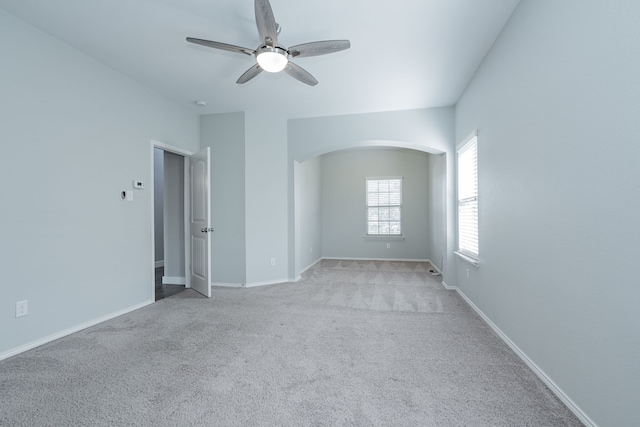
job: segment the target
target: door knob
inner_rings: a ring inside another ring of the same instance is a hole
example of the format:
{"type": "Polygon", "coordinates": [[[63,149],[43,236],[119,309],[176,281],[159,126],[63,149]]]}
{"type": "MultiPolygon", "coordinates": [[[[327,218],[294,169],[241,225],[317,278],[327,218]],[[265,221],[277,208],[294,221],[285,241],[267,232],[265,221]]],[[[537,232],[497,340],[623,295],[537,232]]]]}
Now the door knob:
{"type": "Polygon", "coordinates": [[[209,232],[213,232],[215,230],[212,228],[203,228],[202,227],[201,232],[205,233],[209,232]]]}

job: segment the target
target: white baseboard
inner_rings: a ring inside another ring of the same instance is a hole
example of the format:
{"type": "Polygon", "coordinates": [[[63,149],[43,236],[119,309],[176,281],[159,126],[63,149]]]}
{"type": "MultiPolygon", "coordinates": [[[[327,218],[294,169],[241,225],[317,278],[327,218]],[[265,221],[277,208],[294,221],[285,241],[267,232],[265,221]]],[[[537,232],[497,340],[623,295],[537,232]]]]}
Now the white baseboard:
{"type": "Polygon", "coordinates": [[[300,272],[300,274],[296,280],[297,282],[301,276],[303,274],[308,270],[323,260],[323,258],[320,258],[310,264],[300,272]]]}
{"type": "Polygon", "coordinates": [[[429,262],[429,259],[411,259],[389,258],[365,258],[343,257],[323,257],[322,260],[343,260],[366,261],[382,261],[413,262],[429,262]]]}
{"type": "Polygon", "coordinates": [[[235,283],[215,282],[211,282],[211,286],[216,287],[226,287],[239,288],[244,286],[244,284],[240,283],[235,283]]]}
{"type": "Polygon", "coordinates": [[[450,286],[443,280],[441,283],[446,290],[448,290],[457,291],[458,289],[456,287],[450,286]]]}
{"type": "Polygon", "coordinates": [[[159,260],[161,261],[155,261],[155,268],[164,267],[164,260],[159,260]]]}
{"type": "Polygon", "coordinates": [[[288,279],[283,279],[271,281],[247,283],[242,286],[248,288],[255,287],[264,286],[276,284],[287,283],[291,282],[293,281],[287,278],[288,279]]]}
{"type": "Polygon", "coordinates": [[[82,330],[95,325],[141,308],[153,303],[154,303],[154,299],[132,306],[86,322],[73,327],[50,335],[40,339],[15,348],[2,353],[0,353],[0,361],[32,349],[82,330]]]}
{"type": "Polygon", "coordinates": [[[436,275],[432,274],[432,277],[442,277],[443,279],[441,282],[442,282],[446,290],[447,285],[444,283],[444,276],[442,271],[429,259],[427,259],[427,261],[438,274],[439,275],[436,275]]]}
{"type": "Polygon", "coordinates": [[[430,259],[425,260],[430,263],[433,269],[437,272],[438,272],[442,277],[443,273],[430,259]]]}
{"type": "Polygon", "coordinates": [[[186,285],[186,278],[184,277],[179,277],[163,276],[162,279],[162,284],[181,285],[186,285]]]}
{"type": "Polygon", "coordinates": [[[587,427],[597,427],[597,424],[587,416],[575,402],[565,394],[563,390],[539,367],[505,334],[458,288],[449,286],[442,282],[443,286],[449,290],[455,290],[483,320],[527,365],[549,388],[587,427]]]}

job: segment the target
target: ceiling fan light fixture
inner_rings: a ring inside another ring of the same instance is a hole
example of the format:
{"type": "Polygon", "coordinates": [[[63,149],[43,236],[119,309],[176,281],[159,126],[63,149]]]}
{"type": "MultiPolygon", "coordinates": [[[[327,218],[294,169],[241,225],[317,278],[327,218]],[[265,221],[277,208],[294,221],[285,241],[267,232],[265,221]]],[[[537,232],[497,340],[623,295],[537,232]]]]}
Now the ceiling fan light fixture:
{"type": "Polygon", "coordinates": [[[282,71],[288,65],[288,52],[280,47],[263,46],[256,51],[256,58],[258,63],[263,70],[269,72],[274,73],[282,71]]]}
{"type": "Polygon", "coordinates": [[[187,37],[188,42],[221,50],[233,52],[256,57],[256,62],[237,79],[236,84],[243,84],[253,79],[263,71],[274,73],[285,71],[288,75],[301,82],[310,86],[314,86],[319,83],[310,73],[295,63],[288,60],[292,58],[301,58],[329,54],[347,49],[351,46],[349,40],[328,40],[305,43],[285,48],[278,45],[278,37],[281,27],[276,22],[269,0],[254,0],[254,7],[256,23],[261,43],[257,49],[252,49],[209,40],[187,37]]]}

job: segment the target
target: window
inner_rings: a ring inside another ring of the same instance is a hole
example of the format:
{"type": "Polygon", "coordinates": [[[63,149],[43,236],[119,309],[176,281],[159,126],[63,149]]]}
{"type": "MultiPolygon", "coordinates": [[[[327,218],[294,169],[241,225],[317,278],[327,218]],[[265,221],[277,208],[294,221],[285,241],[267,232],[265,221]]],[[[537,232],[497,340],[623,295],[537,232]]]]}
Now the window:
{"type": "Polygon", "coordinates": [[[473,137],[470,141],[463,145],[457,152],[457,174],[458,226],[458,252],[464,258],[472,258],[468,261],[477,263],[478,255],[478,190],[477,167],[477,137],[473,137]]]}
{"type": "Polygon", "coordinates": [[[391,236],[402,237],[401,217],[402,195],[402,177],[392,177],[388,178],[366,178],[367,231],[367,236],[391,236]]]}

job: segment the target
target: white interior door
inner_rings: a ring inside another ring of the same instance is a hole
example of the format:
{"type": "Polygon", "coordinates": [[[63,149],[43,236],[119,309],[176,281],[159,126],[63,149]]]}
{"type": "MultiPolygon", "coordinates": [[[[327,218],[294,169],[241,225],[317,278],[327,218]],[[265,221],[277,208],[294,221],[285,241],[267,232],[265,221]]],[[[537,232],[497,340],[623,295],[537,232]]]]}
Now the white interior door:
{"type": "Polygon", "coordinates": [[[211,262],[210,253],[212,228],[211,227],[210,198],[210,150],[208,146],[190,157],[190,210],[189,214],[190,228],[190,286],[194,289],[207,297],[211,297],[211,262]]]}

